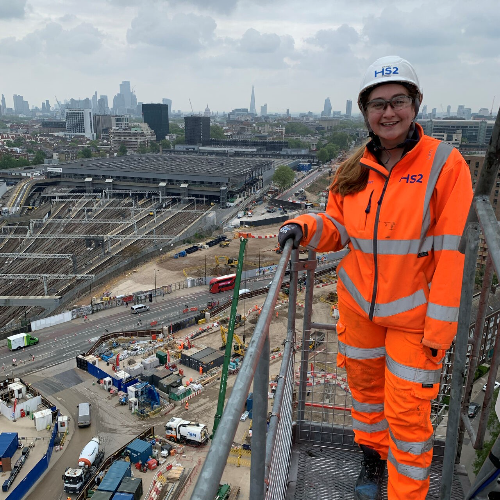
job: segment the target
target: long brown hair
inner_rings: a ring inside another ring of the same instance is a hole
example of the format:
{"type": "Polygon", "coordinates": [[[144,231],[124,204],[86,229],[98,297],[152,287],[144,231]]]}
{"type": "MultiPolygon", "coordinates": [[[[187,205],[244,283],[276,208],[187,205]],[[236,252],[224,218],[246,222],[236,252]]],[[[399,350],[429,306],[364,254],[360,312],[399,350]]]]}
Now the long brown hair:
{"type": "Polygon", "coordinates": [[[368,180],[369,172],[367,168],[362,166],[360,162],[365,150],[365,144],[363,144],[346,160],[342,162],[332,183],[328,188],[334,193],[340,193],[341,197],[351,193],[355,193],[365,189],[368,180]]]}

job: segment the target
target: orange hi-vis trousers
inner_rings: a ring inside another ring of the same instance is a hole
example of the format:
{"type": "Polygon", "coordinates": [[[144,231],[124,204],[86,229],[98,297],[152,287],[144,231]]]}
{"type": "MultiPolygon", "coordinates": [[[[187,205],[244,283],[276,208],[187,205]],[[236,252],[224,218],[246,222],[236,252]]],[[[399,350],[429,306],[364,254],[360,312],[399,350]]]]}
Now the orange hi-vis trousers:
{"type": "Polygon", "coordinates": [[[433,451],[433,428],[430,420],[431,402],[438,394],[442,359],[445,351],[438,351],[438,355],[434,360],[429,349],[421,344],[423,333],[407,332],[381,326],[359,315],[345,306],[339,305],[340,318],[337,324],[338,346],[337,365],[346,369],[348,382],[352,396],[352,416],[356,442],[375,449],[388,464],[388,500],[425,500],[429,486],[429,474],[433,451]]]}

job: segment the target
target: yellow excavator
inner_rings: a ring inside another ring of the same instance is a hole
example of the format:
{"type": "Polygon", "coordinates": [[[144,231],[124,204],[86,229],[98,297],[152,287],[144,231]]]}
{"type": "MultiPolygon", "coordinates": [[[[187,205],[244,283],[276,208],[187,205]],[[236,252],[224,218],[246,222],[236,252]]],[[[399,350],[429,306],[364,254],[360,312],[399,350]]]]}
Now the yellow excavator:
{"type": "Polygon", "coordinates": [[[227,265],[231,267],[236,267],[238,263],[237,259],[230,258],[226,256],[217,256],[216,254],[215,259],[217,265],[227,265]]]}
{"type": "MultiPolygon", "coordinates": [[[[243,357],[247,348],[249,344],[244,344],[236,333],[234,333],[233,336],[234,343],[233,346],[234,353],[243,357]]],[[[226,336],[228,329],[220,324],[221,337],[222,341],[222,345],[221,349],[224,349],[226,345],[226,336]]]]}

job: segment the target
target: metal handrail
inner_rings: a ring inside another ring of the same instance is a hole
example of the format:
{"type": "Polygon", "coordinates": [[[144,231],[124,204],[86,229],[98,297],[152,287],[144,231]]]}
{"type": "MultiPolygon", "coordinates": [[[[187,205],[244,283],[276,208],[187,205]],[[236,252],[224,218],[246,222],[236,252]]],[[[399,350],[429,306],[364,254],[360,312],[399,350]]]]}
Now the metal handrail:
{"type": "MultiPolygon", "coordinates": [[[[250,500],[260,500],[264,497],[265,489],[266,465],[266,458],[267,404],[269,361],[269,327],[274,309],[285,273],[286,267],[292,253],[292,240],[286,243],[267,297],[265,301],[240,370],[222,416],[219,427],[208,453],[192,495],[192,500],[207,500],[216,496],[219,485],[237,428],[245,401],[250,389],[251,384],[255,377],[253,397],[253,417],[252,441],[253,445],[250,484],[250,500]]],[[[296,283],[298,271],[292,269],[291,284],[296,283]]],[[[294,251],[294,257],[298,259],[298,252],[294,251]]],[[[290,286],[291,293],[297,287],[290,286]]],[[[269,441],[276,439],[270,436],[269,441]]],[[[288,348],[287,353],[293,352],[288,348]]],[[[277,428],[274,423],[272,429],[277,428]]],[[[290,330],[287,336],[287,343],[290,330]]]]}
{"type": "MultiPolygon", "coordinates": [[[[496,273],[500,276],[500,229],[492,206],[489,200],[490,195],[497,178],[500,160],[500,110],[499,110],[485,159],[475,191],[465,230],[462,236],[459,249],[465,254],[465,262],[456,341],[455,346],[451,392],[440,495],[441,500],[451,499],[451,487],[458,446],[462,440],[463,430],[467,425],[460,422],[467,417],[461,415],[463,395],[463,384],[466,377],[466,364],[472,299],[479,242],[480,229],[482,229],[488,248],[490,258],[496,273]]],[[[500,358],[500,349],[496,348],[494,359],[490,372],[485,399],[491,396],[493,388],[490,382],[494,379],[500,358]]],[[[487,458],[470,492],[472,492],[478,483],[488,476],[495,465],[487,458]]],[[[480,332],[484,315],[479,311],[483,318],[479,317],[477,321],[481,321],[480,332]]],[[[469,392],[472,381],[468,380],[467,389],[469,392]]],[[[470,391],[466,396],[464,404],[470,395],[470,391]]],[[[485,279],[482,287],[488,286],[485,279]]],[[[479,335],[475,337],[476,342],[480,340],[479,335]]],[[[477,432],[480,440],[482,432],[477,432]]],[[[473,352],[478,350],[473,348],[473,352]]]]}

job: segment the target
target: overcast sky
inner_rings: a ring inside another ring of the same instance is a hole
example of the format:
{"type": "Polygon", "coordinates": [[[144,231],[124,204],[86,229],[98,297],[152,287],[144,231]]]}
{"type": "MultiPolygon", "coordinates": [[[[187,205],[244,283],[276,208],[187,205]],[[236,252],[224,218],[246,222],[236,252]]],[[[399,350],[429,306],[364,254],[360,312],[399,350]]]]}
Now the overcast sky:
{"type": "Polygon", "coordinates": [[[454,111],[460,103],[476,112],[481,106],[490,109],[495,94],[495,110],[500,103],[500,8],[497,0],[474,2],[444,0],[424,2],[401,0],[28,0],[0,0],[0,93],[6,94],[7,106],[12,107],[12,94],[20,94],[33,105],[41,106],[43,100],[91,97],[94,92],[108,95],[111,104],[122,80],[130,80],[140,102],[159,102],[165,97],[173,100],[173,110],[190,111],[189,98],[195,111],[203,111],[207,103],[212,111],[228,111],[237,107],[249,107],[252,83],[255,87],[257,112],[265,102],[270,112],[322,111],[325,97],[330,97],[333,109],[345,112],[346,99],[352,99],[354,112],[361,78],[368,65],[378,57],[395,53],[407,59],[416,67],[424,93],[424,104],[439,111],[450,104],[454,111]]]}

